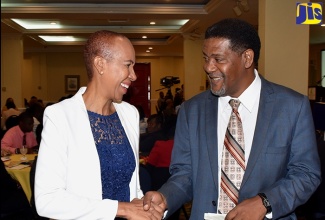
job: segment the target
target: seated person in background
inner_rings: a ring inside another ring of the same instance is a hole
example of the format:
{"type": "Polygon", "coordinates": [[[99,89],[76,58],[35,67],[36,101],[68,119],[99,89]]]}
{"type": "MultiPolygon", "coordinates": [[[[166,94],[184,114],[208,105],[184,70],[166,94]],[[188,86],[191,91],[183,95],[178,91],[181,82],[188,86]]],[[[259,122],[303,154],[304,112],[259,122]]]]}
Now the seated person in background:
{"type": "Polygon", "coordinates": [[[21,112],[17,110],[15,109],[17,109],[15,104],[12,100],[12,102],[9,102],[6,104],[7,110],[4,110],[2,114],[1,123],[1,128],[5,130],[6,130],[5,123],[8,118],[13,115],[19,115],[21,112]]]}
{"type": "Polygon", "coordinates": [[[18,110],[18,109],[15,104],[13,98],[7,98],[6,103],[3,107],[1,112],[1,116],[3,116],[3,112],[9,109],[8,104],[9,103],[14,103],[15,107],[15,110],[19,111],[18,110]]]}
{"type": "Polygon", "coordinates": [[[164,109],[166,107],[165,96],[163,91],[160,91],[159,96],[159,98],[157,102],[157,106],[158,108],[157,113],[161,113],[164,109]]]}
{"type": "Polygon", "coordinates": [[[166,102],[166,107],[163,111],[164,116],[167,117],[171,116],[176,114],[174,106],[174,103],[172,99],[167,99],[166,102]]]}
{"type": "MultiPolygon", "coordinates": [[[[170,177],[169,168],[171,160],[171,156],[174,143],[174,137],[176,125],[176,120],[170,122],[165,129],[166,133],[166,140],[157,140],[154,145],[146,161],[148,161],[144,167],[150,175],[151,181],[151,190],[157,191],[168,179],[170,177]]],[[[179,209],[166,220],[178,220],[180,213],[181,209],[179,209]]]]}
{"type": "Polygon", "coordinates": [[[39,125],[42,124],[42,120],[44,112],[44,108],[41,103],[37,102],[35,102],[30,105],[30,107],[25,111],[28,111],[33,117],[34,124],[33,125],[33,131],[35,135],[36,137],[37,135],[36,130],[39,125]]]}
{"type": "Polygon", "coordinates": [[[157,114],[153,114],[148,118],[147,123],[147,131],[145,134],[141,134],[140,137],[140,151],[142,156],[148,156],[150,152],[154,145],[157,140],[165,140],[166,138],[162,129],[163,125],[163,119],[162,115],[157,114]]]}
{"type": "Polygon", "coordinates": [[[36,96],[32,96],[29,101],[28,104],[28,105],[30,108],[33,104],[38,102],[38,98],[36,96]]]}
{"type": "Polygon", "coordinates": [[[148,170],[151,176],[152,180],[152,189],[150,190],[158,190],[167,180],[170,176],[169,172],[169,168],[171,160],[171,157],[174,141],[175,126],[172,126],[168,131],[166,135],[166,140],[157,140],[154,145],[147,159],[146,167],[148,170]],[[160,169],[160,172],[156,172],[158,168],[166,168],[164,169],[160,169]]]}
{"type": "Polygon", "coordinates": [[[140,134],[142,134],[146,133],[147,125],[147,118],[145,117],[145,113],[143,107],[140,105],[138,105],[134,106],[138,109],[140,122],[139,121],[140,125],[139,123],[140,129],[140,134]]]}
{"type": "MultiPolygon", "coordinates": [[[[15,153],[19,153],[19,147],[20,149],[24,143],[27,148],[33,148],[37,146],[37,142],[34,134],[32,130],[33,128],[33,119],[32,115],[28,112],[24,112],[19,115],[19,125],[13,127],[7,131],[1,141],[1,150],[5,152],[13,154],[15,153]]],[[[31,152],[31,150],[28,151],[31,152]]]]}

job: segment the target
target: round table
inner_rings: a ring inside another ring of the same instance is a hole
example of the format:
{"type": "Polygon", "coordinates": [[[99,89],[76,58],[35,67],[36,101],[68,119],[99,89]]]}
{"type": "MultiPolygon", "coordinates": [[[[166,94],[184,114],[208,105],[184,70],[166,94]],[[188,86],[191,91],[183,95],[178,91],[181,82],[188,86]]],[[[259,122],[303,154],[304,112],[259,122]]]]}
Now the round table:
{"type": "MultiPolygon", "coordinates": [[[[32,192],[31,194],[30,179],[30,172],[31,168],[29,165],[28,167],[20,169],[15,169],[15,167],[9,168],[10,167],[6,167],[7,172],[11,175],[11,177],[19,182],[23,189],[29,201],[30,201],[32,192]]],[[[10,156],[10,160],[3,163],[6,165],[10,163],[14,163],[20,161],[21,161],[22,154],[14,154],[10,156]]],[[[28,160],[29,161],[33,161],[36,155],[38,154],[27,154],[26,156],[28,160]]]]}

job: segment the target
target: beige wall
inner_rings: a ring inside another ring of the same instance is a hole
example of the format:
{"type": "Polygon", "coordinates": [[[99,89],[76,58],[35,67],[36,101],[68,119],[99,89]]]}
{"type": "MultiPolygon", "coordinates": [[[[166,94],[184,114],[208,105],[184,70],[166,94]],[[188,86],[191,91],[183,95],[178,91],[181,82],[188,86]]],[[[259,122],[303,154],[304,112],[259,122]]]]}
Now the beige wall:
{"type": "Polygon", "coordinates": [[[34,54],[25,54],[24,57],[23,61],[22,82],[22,97],[27,99],[27,101],[29,100],[31,96],[35,96],[43,100],[47,100],[48,91],[47,84],[47,73],[46,58],[46,54],[42,53],[36,53],[34,54]]]}
{"type": "Polygon", "coordinates": [[[190,38],[186,37],[185,36],[184,43],[184,54],[187,54],[184,57],[185,79],[185,86],[184,90],[185,99],[187,100],[206,89],[206,73],[204,72],[203,65],[203,57],[202,50],[203,40],[200,39],[196,40],[191,40],[190,38]]]}
{"type": "Polygon", "coordinates": [[[87,82],[87,76],[86,71],[84,65],[82,53],[48,53],[46,60],[47,69],[48,83],[48,92],[47,99],[50,101],[58,101],[63,95],[64,97],[70,94],[65,92],[65,75],[80,75],[80,86],[86,86],[87,82]]]}
{"type": "Polygon", "coordinates": [[[5,36],[1,35],[1,108],[5,103],[7,98],[13,98],[18,108],[23,105],[22,92],[22,81],[21,74],[23,70],[22,64],[23,56],[23,47],[21,39],[21,35],[14,34],[12,35],[7,35],[5,36]]]}
{"type": "MultiPolygon", "coordinates": [[[[63,96],[69,95],[65,91],[65,84],[64,79],[65,75],[80,75],[80,86],[86,86],[87,82],[87,77],[84,65],[82,53],[74,52],[35,52],[33,53],[25,53],[22,63],[21,78],[20,84],[22,89],[22,97],[29,100],[31,96],[35,96],[45,102],[56,102],[63,96]]],[[[160,84],[160,78],[167,76],[176,76],[180,78],[181,82],[175,85],[170,89],[174,95],[175,88],[180,87],[184,82],[184,72],[183,57],[137,57],[135,62],[142,63],[151,63],[151,89],[152,111],[153,112],[157,111],[154,108],[160,92],[154,90],[163,88],[160,84]]],[[[15,87],[18,81],[17,79],[9,81],[7,80],[2,80],[2,87],[7,87],[7,92],[2,92],[2,96],[1,105],[4,105],[6,97],[11,97],[11,94],[14,94],[10,88],[15,87]]],[[[6,71],[2,71],[1,77],[5,79],[8,78],[6,71]]],[[[20,107],[24,106],[22,100],[18,105],[20,107]]],[[[166,94],[167,89],[163,90],[166,94]]],[[[6,60],[7,64],[10,59],[6,60]]]]}
{"type": "Polygon", "coordinates": [[[259,71],[267,79],[271,81],[291,88],[305,95],[308,93],[308,68],[309,38],[309,25],[295,25],[296,10],[295,5],[297,0],[274,0],[270,1],[266,0],[261,0],[259,3],[259,33],[261,40],[262,47],[261,52],[261,56],[259,64],[259,71]]]}
{"type": "Polygon", "coordinates": [[[23,68],[22,77],[23,81],[22,85],[23,91],[23,97],[29,100],[31,96],[35,96],[40,99],[46,102],[56,102],[63,96],[69,95],[65,91],[65,83],[64,79],[65,75],[80,75],[80,85],[85,85],[87,79],[85,69],[83,65],[82,53],[43,53],[25,53],[23,63],[23,68]]]}

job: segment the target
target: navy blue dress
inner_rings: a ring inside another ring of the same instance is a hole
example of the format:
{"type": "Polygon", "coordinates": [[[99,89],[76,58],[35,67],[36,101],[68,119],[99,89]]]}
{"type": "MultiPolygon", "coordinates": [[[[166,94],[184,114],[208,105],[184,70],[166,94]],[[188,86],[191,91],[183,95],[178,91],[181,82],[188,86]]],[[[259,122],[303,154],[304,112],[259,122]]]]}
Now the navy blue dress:
{"type": "Polygon", "coordinates": [[[118,116],[117,111],[111,115],[104,116],[90,111],[87,112],[90,120],[90,123],[100,161],[102,188],[102,199],[108,199],[117,200],[121,202],[130,202],[130,191],[129,186],[135,167],[135,157],[123,127],[118,116]]]}

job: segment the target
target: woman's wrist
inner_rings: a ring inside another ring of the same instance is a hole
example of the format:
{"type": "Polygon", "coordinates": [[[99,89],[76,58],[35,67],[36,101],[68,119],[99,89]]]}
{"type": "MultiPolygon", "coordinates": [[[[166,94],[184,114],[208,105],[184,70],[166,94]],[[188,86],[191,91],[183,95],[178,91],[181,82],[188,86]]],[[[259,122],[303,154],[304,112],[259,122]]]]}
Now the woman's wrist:
{"type": "Polygon", "coordinates": [[[127,212],[127,203],[125,202],[118,202],[118,207],[116,217],[119,217],[124,218],[128,215],[126,214],[127,212]]]}

